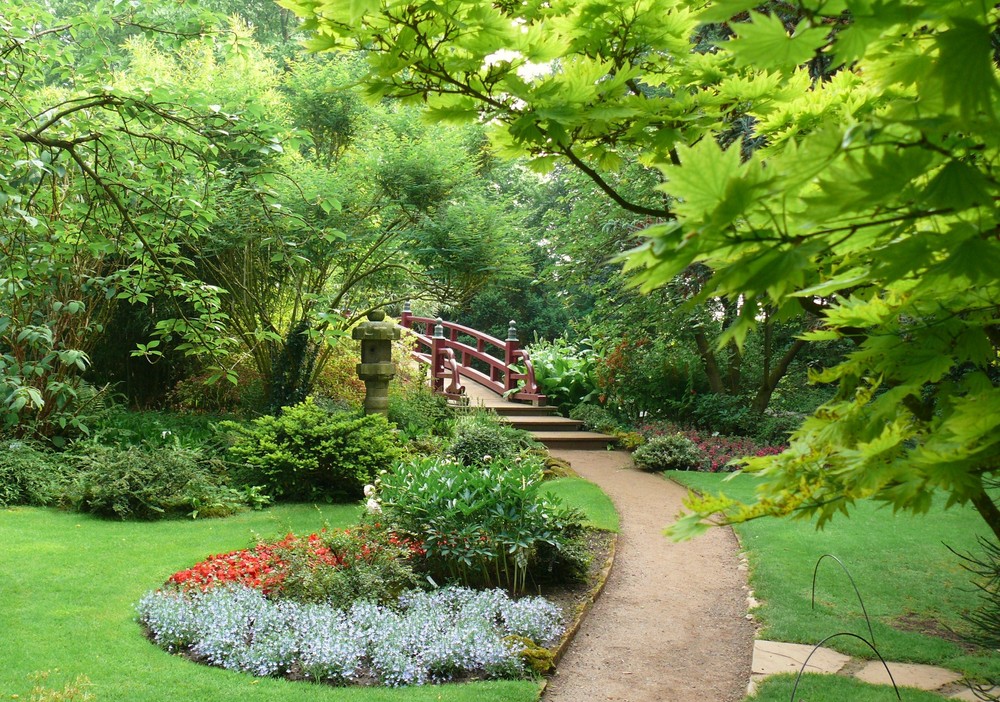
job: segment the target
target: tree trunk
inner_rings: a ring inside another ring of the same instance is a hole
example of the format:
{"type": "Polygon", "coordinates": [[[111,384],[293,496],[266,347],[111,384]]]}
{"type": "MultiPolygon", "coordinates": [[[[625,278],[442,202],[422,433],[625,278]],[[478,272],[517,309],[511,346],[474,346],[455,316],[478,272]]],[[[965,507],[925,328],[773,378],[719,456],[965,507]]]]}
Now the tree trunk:
{"type": "Polygon", "coordinates": [[[699,330],[694,332],[694,338],[703,363],[704,370],[708,379],[710,388],[713,393],[721,394],[725,393],[725,384],[719,367],[710,343],[704,332],[699,330]]]}
{"type": "Polygon", "coordinates": [[[977,510],[994,534],[998,541],[1000,541],[1000,510],[980,483],[981,489],[971,497],[971,501],[977,510]]]}
{"type": "Polygon", "coordinates": [[[800,350],[808,343],[801,339],[796,339],[789,347],[773,369],[767,374],[762,377],[761,384],[751,406],[752,411],[757,414],[763,414],[769,404],[770,400],[777,385],[800,350]]]}

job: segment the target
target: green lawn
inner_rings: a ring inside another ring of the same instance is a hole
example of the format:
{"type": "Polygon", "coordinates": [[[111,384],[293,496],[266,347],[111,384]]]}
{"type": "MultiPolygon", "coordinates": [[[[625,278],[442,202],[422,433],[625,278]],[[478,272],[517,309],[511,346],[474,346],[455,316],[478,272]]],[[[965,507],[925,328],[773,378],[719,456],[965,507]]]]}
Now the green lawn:
{"type": "MultiPolygon", "coordinates": [[[[834,561],[825,558],[818,573],[815,611],[810,607],[812,573],[819,557],[833,553],[846,565],[858,586],[873,625],[876,646],[887,660],[925,663],[947,667],[964,673],[1000,678],[1000,655],[984,651],[969,652],[948,638],[948,629],[960,630],[965,626],[959,614],[977,607],[978,600],[967,573],[946,546],[962,551],[976,549],[976,534],[987,535],[987,528],[972,508],[945,509],[940,501],[924,516],[898,514],[872,503],[859,503],[849,518],[837,517],[820,532],[809,521],[762,519],[735,528],[749,557],[751,585],[762,605],[755,613],[763,626],[760,638],[812,644],[843,630],[868,637],[861,607],[847,576],[834,561]],[[943,636],[929,635],[917,629],[942,632],[943,636]]],[[[701,491],[722,491],[736,498],[748,498],[753,488],[753,478],[741,475],[723,484],[721,474],[670,472],[668,476],[701,491]]],[[[865,645],[849,637],[839,637],[827,645],[849,654],[869,658],[874,657],[865,645]]]]}
{"type": "Polygon", "coordinates": [[[267,538],[289,532],[315,532],[326,520],[332,527],[353,524],[358,513],[356,506],[285,506],[220,520],[174,521],[151,523],[129,523],[106,521],[83,515],[36,508],[0,509],[0,662],[0,699],[27,698],[33,672],[54,671],[46,687],[60,688],[78,675],[86,675],[94,685],[90,690],[99,702],[118,700],[136,702],[235,700],[242,702],[320,702],[327,700],[346,702],[530,702],[538,698],[539,683],[528,681],[509,681],[390,690],[377,688],[336,688],[272,679],[263,679],[198,665],[164,652],[144,639],[135,620],[134,605],[144,592],[161,584],[170,574],[210,555],[252,545],[256,535],[267,538]]]}
{"type": "Polygon", "coordinates": [[[548,493],[557,497],[562,500],[563,504],[570,505],[582,510],[587,517],[586,524],[591,527],[608,531],[617,532],[619,528],[619,517],[610,499],[596,484],[580,478],[560,478],[545,482],[544,488],[548,493]]]}
{"type": "MultiPolygon", "coordinates": [[[[897,702],[897,697],[892,685],[870,685],[850,678],[828,675],[808,674],[802,676],[795,691],[795,700],[813,702],[897,702]]],[[[795,682],[795,675],[779,675],[767,679],[761,684],[755,696],[747,698],[749,702],[789,702],[795,682]]],[[[900,693],[904,702],[941,702],[942,696],[912,688],[901,688],[900,693]]]]}

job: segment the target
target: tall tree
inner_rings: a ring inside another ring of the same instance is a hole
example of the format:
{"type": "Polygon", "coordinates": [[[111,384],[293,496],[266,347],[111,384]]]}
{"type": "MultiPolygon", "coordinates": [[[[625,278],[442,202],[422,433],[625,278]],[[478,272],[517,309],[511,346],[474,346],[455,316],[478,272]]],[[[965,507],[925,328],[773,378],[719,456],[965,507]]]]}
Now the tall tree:
{"type": "MultiPolygon", "coordinates": [[[[155,331],[159,337],[175,337],[181,352],[219,357],[227,350],[218,290],[198,278],[181,245],[204,234],[214,215],[205,195],[223,160],[245,164],[231,175],[247,181],[255,179],[261,159],[280,140],[281,132],[258,114],[223,111],[206,95],[183,82],[143,71],[139,37],[149,33],[181,51],[184,44],[208,42],[219,56],[239,52],[238,33],[206,37],[199,26],[183,25],[166,35],[138,10],[99,3],[92,9],[54,16],[44,3],[22,2],[7,8],[0,29],[0,344],[0,425],[19,434],[57,435],[78,421],[80,376],[90,362],[87,354],[116,300],[145,304],[158,295],[173,308],[155,331]],[[108,34],[134,37],[124,46],[105,43],[108,34]]],[[[160,340],[152,340],[144,349],[154,355],[160,340]]]]}
{"type": "Polygon", "coordinates": [[[1000,510],[987,488],[1000,469],[1000,391],[998,387],[1000,231],[996,166],[1000,153],[995,35],[1000,11],[990,3],[961,0],[801,0],[758,7],[758,0],[643,0],[627,3],[560,1],[488,4],[451,0],[431,6],[391,0],[330,5],[320,0],[283,0],[314,33],[313,48],[362,48],[371,53],[371,92],[425,101],[440,119],[475,117],[492,121],[508,148],[543,161],[565,157],[625,208],[664,220],[648,229],[649,242],[629,259],[647,289],[663,285],[693,263],[706,263],[712,271],[703,290],[744,301],[728,336],[740,343],[767,308],[782,316],[802,307],[816,312],[823,325],[805,338],[851,338],[858,347],[846,360],[816,376],[840,386],[839,395],[807,420],[784,455],[750,464],[762,478],[760,501],[748,507],[717,499],[693,503],[695,510],[677,529],[697,528],[718,508],[733,520],[774,513],[816,516],[821,524],[859,498],[873,498],[919,513],[939,489],[957,503],[972,503],[1000,539],[1000,510]],[[636,148],[664,177],[665,206],[649,207],[624,199],[601,172],[619,164],[621,147],[636,148]]]}

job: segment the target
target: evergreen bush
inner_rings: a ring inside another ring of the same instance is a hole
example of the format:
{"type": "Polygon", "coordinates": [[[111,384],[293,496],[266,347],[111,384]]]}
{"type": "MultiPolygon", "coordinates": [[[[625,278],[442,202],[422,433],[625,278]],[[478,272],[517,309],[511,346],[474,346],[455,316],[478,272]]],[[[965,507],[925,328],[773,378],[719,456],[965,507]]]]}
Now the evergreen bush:
{"type": "Polygon", "coordinates": [[[584,403],[573,408],[570,412],[570,418],[582,421],[584,430],[613,434],[623,430],[623,426],[608,409],[596,404],[584,403]]]}
{"type": "Polygon", "coordinates": [[[348,412],[328,412],[308,397],[304,402],[284,409],[280,416],[265,415],[247,424],[224,422],[222,426],[232,432],[233,441],[229,453],[235,475],[246,485],[261,486],[268,495],[282,501],[351,501],[361,498],[364,484],[372,482],[379,470],[388,469],[403,453],[400,443],[384,417],[378,414],[363,416],[348,412]]]}
{"type": "Polygon", "coordinates": [[[633,459],[638,468],[649,471],[680,470],[699,470],[705,467],[706,457],[694,442],[680,434],[674,434],[652,438],[648,442],[637,448],[633,454],[633,459]]]}

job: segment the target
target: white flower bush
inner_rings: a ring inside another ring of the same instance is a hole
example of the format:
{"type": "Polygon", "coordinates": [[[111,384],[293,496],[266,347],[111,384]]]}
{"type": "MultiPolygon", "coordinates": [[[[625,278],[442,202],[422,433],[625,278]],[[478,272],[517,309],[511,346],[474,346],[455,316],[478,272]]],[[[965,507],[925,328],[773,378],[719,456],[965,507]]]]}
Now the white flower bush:
{"type": "Polygon", "coordinates": [[[556,642],[564,627],[558,607],[538,596],[512,600],[501,590],[478,591],[456,587],[403,593],[396,606],[386,607],[359,600],[346,612],[322,605],[270,600],[256,590],[236,584],[202,591],[157,590],[146,594],[138,605],[139,617],[155,642],[170,651],[186,651],[214,665],[259,676],[295,674],[314,680],[341,684],[372,677],[384,685],[395,686],[440,682],[468,676],[493,678],[525,675],[519,646],[508,637],[524,637],[544,646],[556,642]]]}

